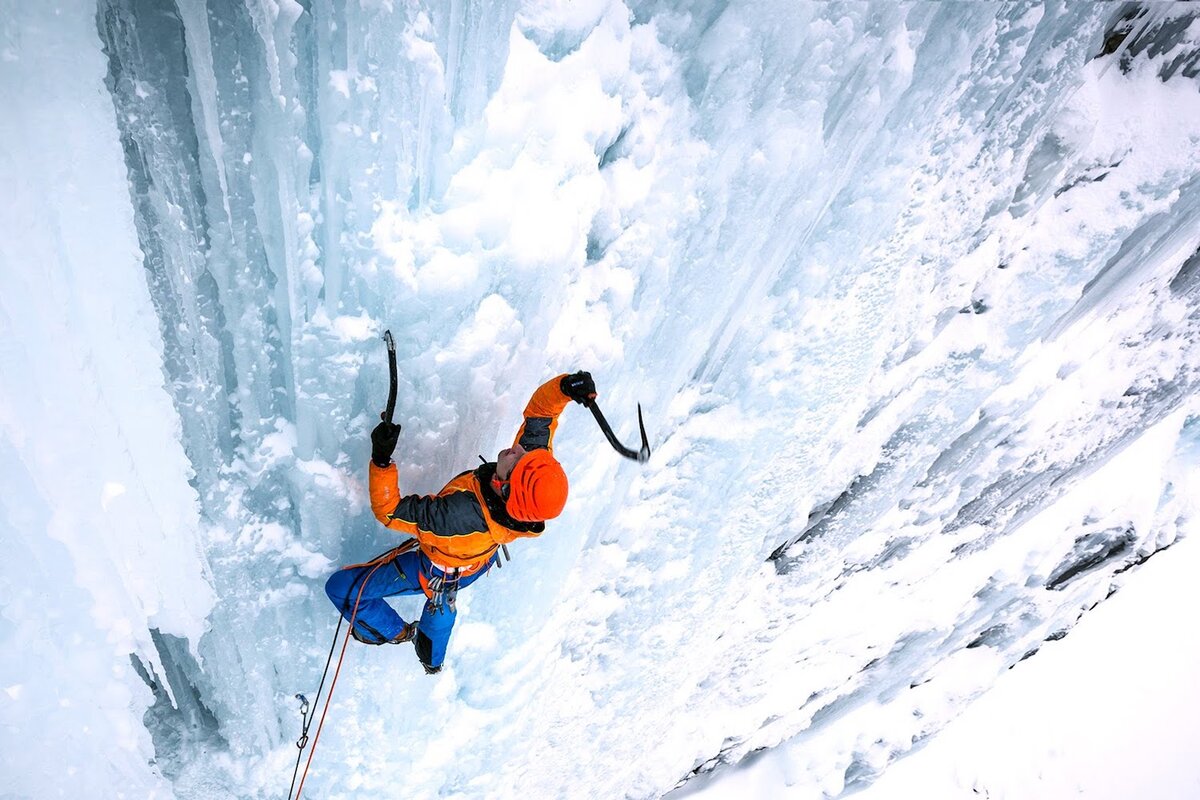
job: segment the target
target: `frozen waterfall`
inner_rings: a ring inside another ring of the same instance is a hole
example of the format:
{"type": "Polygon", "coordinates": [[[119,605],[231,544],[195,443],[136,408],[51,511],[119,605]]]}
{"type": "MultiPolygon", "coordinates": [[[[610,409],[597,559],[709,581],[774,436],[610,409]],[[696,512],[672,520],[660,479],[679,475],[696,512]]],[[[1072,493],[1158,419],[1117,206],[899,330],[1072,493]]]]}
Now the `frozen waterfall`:
{"type": "Polygon", "coordinates": [[[573,485],[566,512],[540,537],[513,544],[513,561],[462,593],[446,671],[427,678],[408,649],[350,647],[304,794],[319,798],[650,798],[690,791],[753,753],[786,744],[796,796],[835,797],[864,787],[947,724],[1008,669],[1057,638],[1196,526],[1200,492],[1200,13],[1186,4],[689,2],[596,0],[0,0],[0,542],[0,797],[285,797],[301,726],[294,694],[315,692],[337,617],[321,588],[330,570],[394,546],[366,501],[367,438],[388,393],[383,329],[398,340],[401,486],[425,494],[509,444],[529,392],[555,373],[589,368],[618,435],[634,440],[640,401],[656,454],[644,468],[613,454],[584,410],[568,408],[555,444],[573,485]]]}

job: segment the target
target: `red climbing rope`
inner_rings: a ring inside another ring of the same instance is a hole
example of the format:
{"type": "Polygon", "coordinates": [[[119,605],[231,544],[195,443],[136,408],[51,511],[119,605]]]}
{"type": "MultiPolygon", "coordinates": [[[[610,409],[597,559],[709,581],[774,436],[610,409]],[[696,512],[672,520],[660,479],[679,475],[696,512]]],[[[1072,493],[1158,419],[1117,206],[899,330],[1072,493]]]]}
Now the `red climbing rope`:
{"type": "Polygon", "coordinates": [[[406,542],[402,545],[387,552],[373,560],[360,564],[350,565],[344,568],[373,566],[371,570],[361,583],[349,621],[349,625],[343,641],[336,668],[325,701],[317,728],[294,799],[299,800],[304,784],[323,726],[344,658],[364,589],[376,571],[394,558],[414,548],[417,544],[415,539],[406,542]]]}

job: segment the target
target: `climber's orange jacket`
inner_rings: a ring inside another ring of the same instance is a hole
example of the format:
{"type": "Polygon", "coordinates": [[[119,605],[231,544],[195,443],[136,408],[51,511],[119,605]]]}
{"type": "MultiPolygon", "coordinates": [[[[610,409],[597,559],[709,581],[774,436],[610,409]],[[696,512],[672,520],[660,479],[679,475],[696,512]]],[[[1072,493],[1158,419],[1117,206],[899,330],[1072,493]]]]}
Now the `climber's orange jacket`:
{"type": "MultiPolygon", "coordinates": [[[[472,471],[463,472],[450,481],[437,495],[401,495],[398,485],[398,471],[394,462],[383,469],[372,462],[369,467],[369,487],[372,509],[377,519],[387,527],[415,536],[424,555],[439,568],[457,567],[465,577],[489,563],[499,547],[518,538],[538,536],[544,531],[544,522],[524,522],[512,518],[505,509],[505,501],[491,488],[496,463],[486,463],[472,471]]],[[[543,448],[551,450],[559,416],[570,400],[560,389],[561,374],[539,387],[524,410],[524,421],[513,442],[528,450],[543,448]]]]}

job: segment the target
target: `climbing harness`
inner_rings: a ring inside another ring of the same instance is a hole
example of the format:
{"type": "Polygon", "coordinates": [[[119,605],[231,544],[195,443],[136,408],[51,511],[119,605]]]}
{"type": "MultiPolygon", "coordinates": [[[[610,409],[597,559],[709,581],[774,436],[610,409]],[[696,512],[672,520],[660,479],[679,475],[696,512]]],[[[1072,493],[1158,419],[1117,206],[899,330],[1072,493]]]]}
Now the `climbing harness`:
{"type": "Polygon", "coordinates": [[[452,568],[448,572],[430,577],[428,581],[428,585],[430,592],[430,602],[433,609],[439,613],[447,608],[453,612],[456,607],[456,597],[460,582],[461,570],[457,568],[452,568]]]}

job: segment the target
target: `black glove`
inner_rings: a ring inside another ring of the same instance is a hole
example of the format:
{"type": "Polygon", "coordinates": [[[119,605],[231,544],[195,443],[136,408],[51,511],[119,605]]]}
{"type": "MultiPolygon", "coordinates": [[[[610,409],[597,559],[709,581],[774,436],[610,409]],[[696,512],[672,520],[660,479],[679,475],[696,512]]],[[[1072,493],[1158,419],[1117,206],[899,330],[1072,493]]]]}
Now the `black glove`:
{"type": "Polygon", "coordinates": [[[565,396],[579,403],[586,405],[591,400],[596,398],[597,394],[594,381],[590,373],[585,371],[575,373],[563,376],[560,381],[560,389],[565,396]]]}
{"type": "Polygon", "coordinates": [[[392,455],[396,447],[401,430],[401,425],[382,421],[374,429],[371,434],[372,448],[372,461],[381,468],[387,467],[391,462],[392,455]]]}

